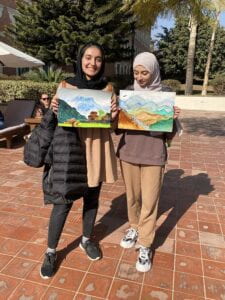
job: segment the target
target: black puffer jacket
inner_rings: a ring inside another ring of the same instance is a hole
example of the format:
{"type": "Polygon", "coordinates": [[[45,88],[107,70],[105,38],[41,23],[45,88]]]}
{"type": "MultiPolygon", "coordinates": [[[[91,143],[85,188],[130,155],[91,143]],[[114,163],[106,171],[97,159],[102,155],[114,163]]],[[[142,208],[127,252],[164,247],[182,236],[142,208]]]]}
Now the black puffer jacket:
{"type": "Polygon", "coordinates": [[[54,113],[50,109],[45,115],[40,125],[33,130],[31,135],[24,148],[24,161],[27,165],[38,168],[44,166],[43,182],[44,200],[45,204],[64,204],[69,203],[81,197],[87,188],[87,174],[85,154],[85,149],[80,140],[77,130],[73,128],[57,127],[57,119],[54,113]]]}

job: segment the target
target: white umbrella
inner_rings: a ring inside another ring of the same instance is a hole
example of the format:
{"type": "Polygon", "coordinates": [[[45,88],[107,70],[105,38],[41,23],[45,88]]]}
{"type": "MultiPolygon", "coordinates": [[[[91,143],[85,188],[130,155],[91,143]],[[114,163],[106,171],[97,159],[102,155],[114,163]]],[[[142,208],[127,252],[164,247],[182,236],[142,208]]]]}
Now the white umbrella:
{"type": "Polygon", "coordinates": [[[7,67],[17,68],[22,67],[20,68],[32,67],[36,67],[43,66],[44,62],[35,58],[16,49],[2,42],[0,42],[0,65],[7,67]]]}

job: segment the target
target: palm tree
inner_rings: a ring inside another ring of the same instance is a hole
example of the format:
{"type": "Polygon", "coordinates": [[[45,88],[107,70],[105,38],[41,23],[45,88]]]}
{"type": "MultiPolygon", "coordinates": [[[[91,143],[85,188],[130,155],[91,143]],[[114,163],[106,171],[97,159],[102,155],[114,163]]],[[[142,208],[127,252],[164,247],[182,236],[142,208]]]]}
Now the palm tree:
{"type": "Polygon", "coordinates": [[[144,26],[151,25],[155,23],[156,19],[159,15],[164,16],[172,13],[176,15],[184,14],[184,12],[190,16],[190,20],[189,25],[190,35],[188,51],[187,59],[186,76],[185,94],[188,95],[192,94],[193,86],[194,62],[195,51],[196,43],[197,30],[199,23],[205,16],[205,9],[209,7],[210,3],[215,0],[158,0],[136,0],[138,1],[130,0],[124,0],[126,6],[127,3],[132,6],[133,11],[137,15],[141,25],[144,26]]]}
{"type": "MultiPolygon", "coordinates": [[[[166,2],[170,2],[171,0],[164,1],[162,0],[145,0],[147,1],[140,0],[134,1],[136,0],[124,0],[124,9],[126,9],[130,8],[137,18],[137,25],[141,27],[145,27],[147,28],[151,27],[155,24],[156,20],[159,15],[164,16],[168,15],[169,11],[170,11],[166,2]]],[[[179,3],[180,2],[176,0],[176,2],[178,2],[179,3]]]]}
{"type": "Polygon", "coordinates": [[[54,65],[51,65],[46,68],[41,68],[33,70],[31,70],[28,72],[23,74],[23,78],[34,81],[41,82],[51,82],[58,83],[68,77],[72,75],[73,74],[62,72],[64,71],[60,68],[58,68],[54,65]]]}
{"type": "Polygon", "coordinates": [[[198,21],[195,15],[196,14],[191,14],[189,24],[189,32],[190,30],[189,43],[187,56],[186,75],[185,94],[186,95],[191,95],[193,91],[193,85],[194,65],[194,61],[196,45],[197,30],[198,26],[198,21]]]}
{"type": "Polygon", "coordinates": [[[204,96],[207,94],[207,90],[209,78],[209,74],[211,63],[214,46],[215,41],[216,33],[218,27],[220,15],[223,10],[225,10],[225,0],[215,0],[211,2],[212,20],[212,32],[210,44],[209,49],[206,66],[205,69],[204,79],[202,91],[202,95],[204,96]]]}

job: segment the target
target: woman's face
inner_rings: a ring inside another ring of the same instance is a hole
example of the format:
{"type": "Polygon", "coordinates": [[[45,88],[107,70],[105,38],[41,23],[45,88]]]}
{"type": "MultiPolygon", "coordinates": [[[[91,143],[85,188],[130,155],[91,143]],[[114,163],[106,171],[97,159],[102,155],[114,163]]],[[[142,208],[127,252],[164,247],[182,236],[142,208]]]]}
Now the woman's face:
{"type": "Polygon", "coordinates": [[[40,100],[40,101],[44,106],[45,108],[49,108],[50,102],[50,100],[47,94],[42,94],[40,100]]]}
{"type": "Polygon", "coordinates": [[[136,65],[133,71],[134,77],[134,78],[140,86],[144,88],[145,87],[149,85],[150,84],[151,74],[145,67],[141,65],[137,65],[137,67],[136,65]]]}
{"type": "Polygon", "coordinates": [[[98,74],[101,69],[102,63],[102,55],[101,50],[93,46],[86,49],[84,53],[81,61],[82,63],[82,70],[86,76],[87,79],[89,80],[98,74]]]}

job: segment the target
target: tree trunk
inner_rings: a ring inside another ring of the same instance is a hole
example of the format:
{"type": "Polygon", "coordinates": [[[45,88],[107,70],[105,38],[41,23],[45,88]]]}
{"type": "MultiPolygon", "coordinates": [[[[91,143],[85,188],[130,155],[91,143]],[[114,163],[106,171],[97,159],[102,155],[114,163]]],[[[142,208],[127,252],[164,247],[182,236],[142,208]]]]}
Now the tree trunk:
{"type": "Polygon", "coordinates": [[[131,64],[130,71],[130,76],[133,77],[133,67],[132,69],[135,53],[135,46],[134,48],[135,40],[135,26],[133,23],[131,26],[131,59],[130,57],[131,61],[130,59],[131,63],[129,64],[131,64]]]}
{"type": "Polygon", "coordinates": [[[205,70],[203,86],[202,90],[202,94],[204,97],[207,93],[207,91],[209,76],[210,67],[211,65],[212,55],[214,47],[216,32],[218,26],[220,13],[218,13],[216,17],[215,24],[214,22],[213,28],[210,45],[209,47],[209,51],[208,53],[206,66],[205,70]]]}
{"type": "Polygon", "coordinates": [[[185,93],[185,95],[191,95],[193,90],[193,80],[194,66],[194,62],[196,43],[196,39],[198,23],[197,18],[196,20],[195,16],[191,16],[190,25],[190,34],[188,51],[187,60],[186,80],[185,93]]]}

